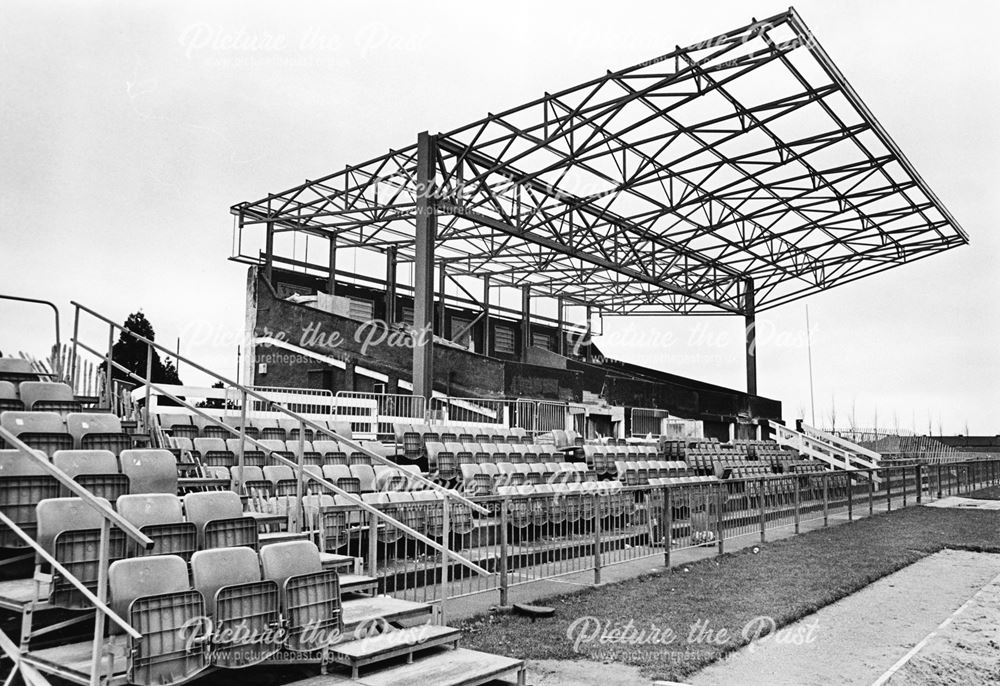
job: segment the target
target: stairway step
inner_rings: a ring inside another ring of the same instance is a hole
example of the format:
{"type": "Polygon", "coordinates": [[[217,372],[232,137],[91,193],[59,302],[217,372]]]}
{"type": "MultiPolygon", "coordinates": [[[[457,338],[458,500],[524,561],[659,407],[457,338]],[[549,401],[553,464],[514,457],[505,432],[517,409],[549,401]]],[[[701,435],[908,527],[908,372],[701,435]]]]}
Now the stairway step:
{"type": "Polygon", "coordinates": [[[342,573],[338,574],[341,593],[373,593],[377,591],[378,585],[378,579],[363,575],[342,573]]]}
{"type": "Polygon", "coordinates": [[[305,540],[309,539],[308,533],[304,532],[300,533],[290,532],[269,532],[259,534],[259,542],[261,546],[283,542],[305,540]]]}
{"type": "Polygon", "coordinates": [[[367,622],[380,621],[390,622],[430,615],[433,609],[431,605],[396,599],[391,596],[378,596],[353,598],[342,601],[342,613],[345,635],[351,633],[360,625],[367,622]]]}
{"type": "Polygon", "coordinates": [[[477,686],[490,683],[502,676],[525,671],[526,664],[524,660],[460,648],[447,650],[424,656],[410,664],[404,664],[389,668],[361,677],[354,682],[361,686],[397,686],[401,684],[434,684],[434,686],[477,686]]]}
{"type": "Polygon", "coordinates": [[[352,678],[357,680],[359,668],[402,656],[408,656],[408,662],[412,662],[414,653],[424,650],[449,644],[457,648],[461,635],[461,630],[445,626],[425,624],[339,644],[331,649],[330,657],[334,662],[352,667],[352,678]]]}
{"type": "Polygon", "coordinates": [[[358,558],[346,555],[326,552],[320,552],[320,559],[324,569],[331,569],[342,574],[354,574],[358,566],[358,558]]]}

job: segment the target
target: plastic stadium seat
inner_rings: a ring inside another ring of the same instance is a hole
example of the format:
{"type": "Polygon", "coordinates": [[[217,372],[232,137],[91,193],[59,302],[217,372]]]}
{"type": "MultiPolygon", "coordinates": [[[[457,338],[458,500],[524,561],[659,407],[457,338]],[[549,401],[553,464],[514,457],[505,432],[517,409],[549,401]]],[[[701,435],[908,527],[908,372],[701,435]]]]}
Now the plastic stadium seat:
{"type": "Polygon", "coordinates": [[[123,431],[119,418],[112,414],[106,413],[71,413],[66,416],[65,421],[68,431],[73,437],[76,448],[86,450],[108,450],[115,454],[132,447],[131,437],[123,431]]]}
{"type": "Polygon", "coordinates": [[[9,410],[18,411],[24,411],[24,406],[18,397],[16,385],[9,381],[0,381],[0,412],[9,410]]]}
{"type": "Polygon", "coordinates": [[[375,473],[375,490],[387,492],[390,491],[404,491],[408,489],[410,485],[410,477],[400,469],[380,465],[373,468],[375,473]]]}
{"type": "Polygon", "coordinates": [[[256,549],[259,543],[259,538],[256,521],[251,517],[245,517],[240,496],[232,491],[205,491],[189,493],[183,496],[184,509],[186,521],[195,523],[198,531],[199,548],[204,549],[209,548],[246,546],[256,549]]]}
{"type": "MultiPolygon", "coordinates": [[[[104,450],[72,450],[70,451],[57,451],[52,457],[52,463],[71,478],[96,496],[105,498],[114,503],[119,496],[130,493],[128,477],[120,473],[117,459],[112,452],[104,450]]],[[[71,495],[66,490],[65,495],[71,495]]]]}
{"type": "MultiPolygon", "coordinates": [[[[36,540],[41,547],[56,558],[69,573],[80,581],[91,591],[96,590],[98,581],[100,530],[103,520],[102,514],[90,504],[78,497],[44,499],[36,505],[36,516],[38,524],[36,540]]],[[[55,606],[70,609],[90,609],[90,601],[54,569],[50,589],[50,603],[55,606]]],[[[112,561],[125,558],[125,536],[120,530],[112,528],[110,532],[108,558],[112,561]]],[[[100,498],[99,502],[110,508],[107,500],[100,498]]]]}
{"type": "Polygon", "coordinates": [[[149,449],[124,450],[120,455],[121,472],[129,478],[131,494],[150,493],[163,493],[176,494],[178,486],[177,464],[174,457],[168,450],[149,449]]]}
{"type": "Polygon", "coordinates": [[[250,495],[255,493],[264,496],[269,496],[273,494],[273,487],[270,481],[266,480],[264,476],[262,467],[257,466],[245,465],[243,468],[243,474],[242,483],[240,480],[240,471],[238,466],[231,469],[231,477],[233,481],[234,490],[240,492],[250,495]]]}
{"type": "MultiPolygon", "coordinates": [[[[129,637],[126,654],[130,655],[129,682],[140,686],[172,686],[187,682],[209,666],[209,644],[205,642],[191,642],[187,632],[178,631],[178,627],[200,621],[205,615],[204,599],[199,592],[190,588],[187,562],[179,556],[161,555],[120,560],[113,563],[108,569],[108,581],[113,610],[143,634],[142,640],[134,640],[129,637]]],[[[111,624],[111,631],[116,632],[116,626],[111,624]]]]}
{"type": "Polygon", "coordinates": [[[297,488],[297,480],[294,472],[291,467],[284,465],[268,465],[263,468],[264,479],[272,483],[272,493],[277,496],[288,495],[295,495],[297,488]]]}
{"type": "Polygon", "coordinates": [[[64,420],[57,412],[29,412],[5,411],[0,414],[0,424],[30,447],[44,452],[49,455],[59,450],[68,450],[73,448],[73,437],[66,432],[64,420]]]}
{"type": "Polygon", "coordinates": [[[170,436],[187,438],[192,440],[198,436],[198,428],[193,424],[191,415],[185,414],[167,413],[157,414],[161,428],[169,432],[170,436]]]}
{"type": "Polygon", "coordinates": [[[120,496],[117,501],[116,508],[121,516],[132,524],[154,541],[153,549],[147,550],[139,547],[136,543],[130,542],[131,555],[154,555],[173,554],[189,560],[198,545],[196,524],[184,521],[181,500],[177,496],[168,494],[138,494],[120,496]]]}
{"type": "Polygon", "coordinates": [[[271,440],[284,442],[287,437],[286,431],[283,427],[275,425],[260,426],[262,440],[271,440]]]}
{"type": "Polygon", "coordinates": [[[275,580],[262,580],[258,556],[252,549],[244,548],[199,550],[191,558],[192,577],[195,588],[204,597],[207,614],[214,619],[214,630],[224,635],[238,631],[249,638],[236,645],[218,647],[211,655],[213,665],[226,668],[239,668],[261,663],[282,648],[270,640],[274,627],[279,626],[279,589],[275,580]]]}
{"type": "Polygon", "coordinates": [[[259,553],[264,578],[274,580],[280,588],[279,599],[283,618],[287,622],[286,641],[285,646],[290,650],[309,653],[315,652],[323,647],[309,641],[310,635],[324,637],[339,635],[343,628],[338,573],[323,569],[318,548],[310,541],[291,541],[266,545],[259,553]]]}
{"type": "Polygon", "coordinates": [[[275,453],[290,460],[294,460],[294,454],[288,451],[285,441],[271,438],[263,438],[258,441],[265,451],[265,464],[272,464],[275,462],[270,454],[275,453]]]}
{"type": "Polygon", "coordinates": [[[374,470],[370,465],[362,464],[354,464],[349,467],[352,476],[359,480],[360,488],[362,493],[375,491],[375,475],[374,470]]]}
{"type": "MultiPolygon", "coordinates": [[[[28,535],[34,536],[36,531],[36,504],[44,499],[60,497],[61,493],[61,486],[57,480],[51,476],[34,460],[17,450],[0,450],[0,510],[28,535]]],[[[6,527],[0,527],[0,548],[23,548],[28,546],[14,532],[6,527]]],[[[41,460],[47,459],[42,451],[35,451],[35,455],[41,460]]]]}
{"type": "Polygon", "coordinates": [[[27,381],[20,384],[19,390],[21,400],[27,410],[38,411],[79,412],[82,408],[81,403],[75,399],[71,388],[66,384],[59,382],[37,381],[27,381]]]}
{"type": "Polygon", "coordinates": [[[0,380],[8,381],[16,385],[26,381],[34,381],[38,380],[39,376],[34,370],[30,361],[17,358],[10,358],[0,357],[0,380]]]}
{"type": "MultiPolygon", "coordinates": [[[[243,442],[244,458],[244,466],[250,466],[263,467],[266,461],[264,452],[258,447],[248,442],[243,442]]],[[[234,458],[234,464],[238,464],[240,444],[240,439],[236,438],[231,438],[226,440],[225,444],[227,450],[233,454],[234,458]]]]}
{"type": "Polygon", "coordinates": [[[346,492],[358,495],[361,491],[360,481],[351,472],[349,467],[345,465],[325,465],[322,469],[322,474],[325,479],[333,483],[346,492]]]}
{"type": "Polygon", "coordinates": [[[223,466],[228,467],[236,464],[236,459],[233,453],[229,450],[225,441],[220,438],[199,437],[194,439],[193,444],[194,448],[201,456],[201,461],[203,465],[210,466],[223,466]]]}

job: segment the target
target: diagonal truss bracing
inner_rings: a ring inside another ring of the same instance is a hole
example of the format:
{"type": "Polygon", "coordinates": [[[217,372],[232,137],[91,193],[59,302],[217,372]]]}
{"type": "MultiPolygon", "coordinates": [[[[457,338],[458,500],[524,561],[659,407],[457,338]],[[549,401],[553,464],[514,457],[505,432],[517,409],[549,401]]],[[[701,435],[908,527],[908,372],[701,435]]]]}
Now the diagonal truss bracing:
{"type": "Polygon", "coordinates": [[[685,314],[744,313],[746,284],[752,283],[757,312],[969,242],[968,238],[843,77],[793,9],[662,56],[438,135],[433,190],[421,189],[416,182],[417,146],[404,148],[260,200],[233,206],[241,231],[270,223],[276,232],[302,232],[336,239],[338,245],[384,251],[393,246],[401,260],[412,259],[417,194],[433,191],[440,217],[435,256],[447,262],[450,275],[488,276],[494,285],[529,286],[533,293],[587,302],[607,314],[685,314]]]}

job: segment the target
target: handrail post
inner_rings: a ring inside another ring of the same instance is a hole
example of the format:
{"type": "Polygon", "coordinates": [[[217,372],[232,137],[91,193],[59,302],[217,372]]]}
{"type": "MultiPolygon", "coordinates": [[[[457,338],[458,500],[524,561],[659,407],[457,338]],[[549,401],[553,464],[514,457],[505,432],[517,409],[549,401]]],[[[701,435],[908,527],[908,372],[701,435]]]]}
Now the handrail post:
{"type": "MultiPolygon", "coordinates": [[[[110,540],[110,523],[108,519],[102,518],[99,547],[98,579],[96,593],[96,597],[103,603],[107,602],[108,573],[110,540]]],[[[98,609],[95,612],[95,619],[90,682],[90,686],[100,686],[102,680],[100,671],[102,654],[104,645],[105,617],[104,613],[98,609]]]]}
{"type": "Polygon", "coordinates": [[[296,510],[295,517],[296,525],[295,530],[297,534],[302,531],[302,520],[304,512],[303,504],[304,488],[304,460],[305,426],[304,422],[300,422],[299,429],[298,454],[296,476],[296,510]]]}
{"type": "Polygon", "coordinates": [[[907,507],[907,492],[906,469],[905,464],[902,468],[902,507],[905,508],[907,507]]]}
{"type": "Polygon", "coordinates": [[[369,521],[368,532],[368,554],[367,575],[374,578],[377,574],[378,541],[377,537],[379,522],[378,517],[370,511],[368,521],[369,521]]]}
{"type": "Polygon", "coordinates": [[[499,568],[500,578],[499,580],[500,606],[505,607],[509,606],[508,589],[509,582],[508,577],[508,532],[510,497],[505,495],[500,502],[500,515],[499,568]]]}
{"type": "Polygon", "coordinates": [[[77,346],[77,341],[79,330],[79,323],[80,311],[78,306],[76,306],[74,312],[73,336],[70,361],[70,386],[76,394],[77,384],[77,361],[78,357],[77,346]]]}
{"type": "Polygon", "coordinates": [[[717,495],[716,499],[717,513],[717,521],[718,555],[724,554],[724,520],[723,513],[725,498],[723,488],[723,484],[719,483],[717,486],[717,495]]]}
{"type": "Polygon", "coordinates": [[[800,509],[801,499],[799,478],[795,477],[793,478],[794,492],[794,528],[795,534],[800,534],[800,509]]]}
{"type": "Polygon", "coordinates": [[[602,582],[602,557],[601,550],[602,546],[601,531],[601,519],[600,515],[601,509],[601,497],[599,493],[595,493],[595,516],[593,561],[594,569],[594,585],[599,586],[602,582]]]}
{"type": "Polygon", "coordinates": [[[829,472],[824,471],[822,475],[823,495],[823,525],[824,527],[828,526],[829,504],[829,472]]]}
{"type": "Polygon", "coordinates": [[[919,462],[915,467],[916,483],[916,500],[917,504],[922,504],[922,493],[923,489],[922,480],[922,466],[919,462]]]}
{"type": "Polygon", "coordinates": [[[144,430],[151,435],[152,431],[150,404],[151,389],[150,384],[152,381],[152,371],[153,349],[148,343],[146,347],[147,353],[145,371],[146,382],[145,389],[144,416],[144,430]]]}
{"type": "MultiPolygon", "coordinates": [[[[664,487],[664,509],[662,517],[663,525],[664,553],[664,564],[666,568],[670,568],[671,559],[673,519],[671,489],[670,487],[664,487]]],[[[599,510],[595,510],[599,521],[599,510]]]]}
{"type": "Polygon", "coordinates": [[[245,462],[246,418],[246,412],[247,394],[244,388],[241,392],[241,407],[240,418],[239,445],[237,457],[237,473],[241,491],[246,492],[245,485],[245,462]]]}
{"type": "Polygon", "coordinates": [[[757,495],[759,512],[760,538],[761,543],[766,543],[766,527],[765,506],[763,497],[764,487],[764,480],[762,476],[758,481],[757,495]]]}
{"type": "Polygon", "coordinates": [[[854,480],[849,472],[847,475],[847,501],[848,521],[853,522],[853,496],[854,480]]]}
{"type": "Polygon", "coordinates": [[[937,465],[937,499],[942,499],[942,464],[939,462],[937,465]]]}
{"type": "Polygon", "coordinates": [[[442,529],[443,549],[441,555],[440,600],[439,622],[442,626],[447,624],[447,618],[446,607],[449,590],[448,586],[450,573],[450,564],[451,536],[449,499],[446,496],[442,501],[442,510],[443,518],[442,529]]]}
{"type": "Polygon", "coordinates": [[[886,468],[884,475],[886,495],[886,500],[887,506],[886,511],[891,513],[892,507],[891,473],[891,468],[886,468]]]}
{"type": "Polygon", "coordinates": [[[112,375],[113,366],[112,362],[113,358],[114,330],[114,325],[109,326],[108,343],[108,347],[106,360],[105,381],[105,391],[108,403],[107,409],[112,410],[111,397],[112,375]]]}
{"type": "Polygon", "coordinates": [[[868,506],[869,516],[874,515],[874,486],[875,470],[869,470],[868,475],[868,506]]]}

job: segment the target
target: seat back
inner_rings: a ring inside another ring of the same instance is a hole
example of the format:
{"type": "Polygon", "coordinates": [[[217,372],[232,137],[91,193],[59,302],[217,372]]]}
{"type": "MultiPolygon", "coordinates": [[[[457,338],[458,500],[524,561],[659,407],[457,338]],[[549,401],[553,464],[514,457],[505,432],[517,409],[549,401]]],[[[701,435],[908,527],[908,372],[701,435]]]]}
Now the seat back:
{"type": "Polygon", "coordinates": [[[128,476],[130,484],[130,492],[134,494],[149,493],[163,493],[176,494],[178,479],[176,461],[173,455],[167,450],[155,449],[137,449],[121,451],[120,460],[122,473],[128,476]]]}
{"type": "MultiPolygon", "coordinates": [[[[117,459],[112,452],[104,450],[70,450],[66,451],[57,451],[52,458],[53,464],[96,496],[105,498],[114,503],[120,496],[129,493],[129,482],[127,476],[120,473],[117,459]]],[[[63,489],[68,496],[70,491],[63,489]]]]}
{"type": "Polygon", "coordinates": [[[203,491],[189,493],[183,496],[185,515],[186,520],[195,524],[198,531],[200,548],[216,548],[246,546],[256,549],[259,543],[259,538],[256,521],[249,517],[244,517],[242,502],[238,494],[231,491],[203,491]]]}
{"type": "Polygon", "coordinates": [[[21,400],[27,410],[42,411],[40,410],[73,411],[80,409],[80,403],[75,400],[72,390],[68,385],[60,382],[36,381],[25,381],[20,384],[20,394],[21,400]]]}

